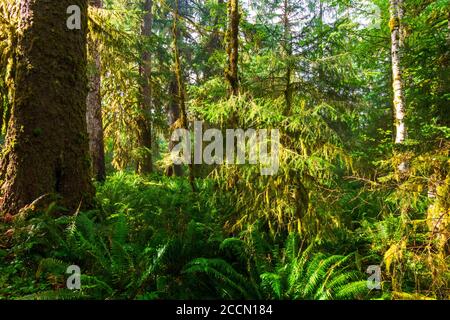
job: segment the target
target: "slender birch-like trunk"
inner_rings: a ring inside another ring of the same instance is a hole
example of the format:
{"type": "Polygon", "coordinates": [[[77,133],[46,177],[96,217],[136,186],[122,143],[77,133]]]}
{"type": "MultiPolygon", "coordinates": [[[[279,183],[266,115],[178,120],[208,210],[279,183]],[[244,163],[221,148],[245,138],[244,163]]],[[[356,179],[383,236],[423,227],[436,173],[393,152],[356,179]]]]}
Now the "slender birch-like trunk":
{"type": "MultiPolygon", "coordinates": [[[[407,128],[405,122],[406,110],[402,78],[401,59],[401,50],[403,45],[404,37],[401,25],[401,21],[403,17],[403,0],[390,0],[390,18],[391,40],[391,55],[392,65],[393,87],[394,98],[393,99],[394,110],[395,138],[395,144],[399,145],[403,144],[407,136],[407,128]]],[[[406,161],[402,161],[398,167],[399,172],[403,174],[407,172],[407,165],[406,161]]]]}

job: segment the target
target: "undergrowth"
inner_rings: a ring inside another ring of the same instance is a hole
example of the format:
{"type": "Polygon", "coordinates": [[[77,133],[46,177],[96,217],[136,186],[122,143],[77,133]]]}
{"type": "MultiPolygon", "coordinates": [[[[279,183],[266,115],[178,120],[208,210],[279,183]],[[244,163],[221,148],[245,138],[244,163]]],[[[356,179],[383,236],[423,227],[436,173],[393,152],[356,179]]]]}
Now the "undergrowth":
{"type": "Polygon", "coordinates": [[[109,177],[105,184],[97,186],[96,208],[90,211],[60,216],[61,209],[53,204],[45,210],[24,212],[1,232],[1,254],[0,297],[6,299],[226,299],[339,299],[368,297],[365,275],[356,267],[354,254],[338,255],[326,253],[313,243],[307,244],[295,233],[273,240],[264,229],[255,224],[238,234],[229,234],[223,226],[232,209],[232,204],[218,193],[213,182],[207,179],[198,182],[196,194],[192,192],[186,180],[154,176],[147,178],[125,173],[118,173],[109,177]],[[66,286],[67,268],[72,265],[79,266],[81,271],[81,290],[70,291],[66,286]]]}

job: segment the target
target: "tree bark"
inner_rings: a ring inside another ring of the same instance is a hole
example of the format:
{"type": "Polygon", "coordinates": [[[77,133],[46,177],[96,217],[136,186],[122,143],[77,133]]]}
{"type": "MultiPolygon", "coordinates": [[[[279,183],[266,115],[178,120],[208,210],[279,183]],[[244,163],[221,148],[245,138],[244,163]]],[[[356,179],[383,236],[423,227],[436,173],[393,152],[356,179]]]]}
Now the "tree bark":
{"type": "MultiPolygon", "coordinates": [[[[171,80],[169,90],[169,97],[170,99],[168,109],[168,115],[169,125],[171,129],[175,126],[177,121],[180,117],[180,110],[177,99],[178,91],[176,78],[174,76],[171,80]]],[[[175,175],[175,176],[179,177],[183,175],[183,170],[181,165],[173,164],[167,169],[167,176],[171,176],[175,175]]],[[[170,139],[168,148],[170,153],[175,146],[175,142],[170,139]]]]}
{"type": "MultiPolygon", "coordinates": [[[[401,21],[403,17],[403,7],[402,9],[403,1],[401,0],[390,0],[390,18],[391,40],[391,55],[392,65],[393,85],[394,99],[393,97],[394,113],[394,122],[396,130],[395,143],[397,145],[402,145],[407,137],[407,130],[405,122],[406,113],[405,106],[405,101],[403,88],[401,64],[401,49],[403,44],[404,38],[401,26],[401,21]]],[[[407,172],[407,165],[406,161],[402,161],[398,167],[399,172],[403,174],[407,172]]]]}
{"type": "Polygon", "coordinates": [[[292,106],[292,99],[293,93],[291,80],[292,76],[292,68],[291,64],[292,54],[292,50],[291,31],[289,17],[290,10],[289,5],[289,0],[284,0],[283,7],[283,14],[284,36],[284,51],[286,63],[286,67],[285,82],[286,85],[284,95],[285,95],[286,109],[286,114],[290,114],[292,106]]]}
{"type": "Polygon", "coordinates": [[[151,54],[147,48],[149,39],[152,33],[153,16],[152,14],[153,0],[144,0],[144,15],[142,27],[142,35],[145,47],[142,56],[142,62],[140,66],[140,72],[142,84],[141,87],[141,114],[137,122],[138,130],[138,142],[141,150],[139,158],[137,162],[137,172],[140,174],[148,174],[153,171],[152,156],[152,121],[151,117],[152,107],[152,88],[151,81],[152,59],[151,54]]]}
{"type": "Polygon", "coordinates": [[[61,197],[60,204],[71,210],[92,204],[93,190],[90,178],[89,144],[86,125],[87,69],[86,35],[88,0],[22,0],[17,53],[17,63],[13,109],[1,162],[1,175],[2,181],[0,206],[3,213],[16,214],[22,208],[47,195],[57,194],[61,197]],[[66,24],[68,17],[67,10],[70,5],[77,5],[81,10],[81,29],[69,30],[66,24]]]}
{"type": "MultiPolygon", "coordinates": [[[[180,35],[179,25],[179,0],[176,0],[175,4],[176,6],[174,13],[172,31],[173,37],[173,41],[174,65],[173,67],[176,80],[177,92],[177,97],[179,109],[180,114],[179,115],[178,123],[172,129],[181,128],[188,129],[188,120],[185,99],[185,92],[183,76],[179,51],[179,47],[178,43],[180,35]]],[[[189,165],[189,180],[192,190],[195,191],[195,183],[194,166],[192,162],[189,165]]]]}
{"type": "MultiPolygon", "coordinates": [[[[100,91],[101,83],[101,63],[99,50],[97,41],[89,37],[88,44],[88,53],[92,61],[91,68],[89,68],[89,90],[87,98],[87,111],[86,116],[87,124],[87,128],[89,136],[89,146],[92,163],[92,167],[93,175],[97,181],[104,181],[106,177],[104,141],[104,137],[102,116],[101,97],[100,91]]],[[[89,4],[96,8],[102,8],[102,0],[90,0],[89,4]]]]}
{"type": "Polygon", "coordinates": [[[240,22],[239,5],[238,0],[228,0],[228,28],[226,37],[227,43],[226,49],[228,57],[228,66],[225,72],[226,78],[229,84],[230,95],[235,96],[239,94],[238,62],[239,54],[239,41],[238,37],[239,33],[239,20],[240,22]]]}

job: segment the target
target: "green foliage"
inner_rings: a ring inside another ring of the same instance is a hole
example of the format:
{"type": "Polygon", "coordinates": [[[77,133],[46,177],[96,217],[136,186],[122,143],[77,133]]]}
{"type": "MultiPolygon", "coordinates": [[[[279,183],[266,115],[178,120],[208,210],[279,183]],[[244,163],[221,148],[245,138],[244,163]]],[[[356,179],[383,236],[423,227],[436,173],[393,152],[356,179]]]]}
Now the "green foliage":
{"type": "Polygon", "coordinates": [[[10,115],[11,102],[14,92],[15,64],[15,52],[18,35],[16,29],[18,24],[19,8],[15,0],[1,0],[0,3],[0,108],[1,126],[2,134],[6,133],[8,123],[10,115]]]}
{"type": "MultiPolygon", "coordinates": [[[[352,160],[344,150],[342,141],[336,132],[327,122],[328,117],[335,118],[336,111],[329,105],[308,106],[305,100],[295,100],[290,116],[284,115],[284,103],[282,99],[258,99],[243,95],[237,98],[216,102],[210,101],[210,97],[199,96],[191,108],[209,123],[224,130],[231,125],[227,122],[231,114],[237,114],[240,128],[249,129],[282,128],[280,134],[279,169],[277,174],[268,177],[261,175],[261,165],[218,166],[211,174],[218,182],[224,193],[230,193],[236,205],[237,216],[230,216],[232,230],[241,230],[258,221],[267,222],[267,228],[273,233],[298,231],[313,236],[317,234],[316,224],[328,225],[332,228],[341,226],[335,214],[340,209],[331,205],[330,198],[337,202],[338,182],[343,170],[351,170],[352,160]],[[336,192],[329,192],[332,188],[336,192]]],[[[332,234],[328,231],[321,230],[326,234],[332,234]]],[[[252,147],[247,145],[246,152],[252,147]]]]}
{"type": "Polygon", "coordinates": [[[363,298],[368,295],[367,280],[363,280],[362,274],[358,271],[349,269],[348,261],[352,256],[327,255],[313,250],[313,244],[302,251],[299,247],[299,237],[295,234],[291,234],[288,238],[284,247],[271,253],[266,252],[271,259],[261,259],[265,252],[256,252],[252,255],[248,255],[250,251],[255,251],[254,247],[247,248],[245,243],[235,238],[225,240],[221,246],[222,250],[228,247],[237,258],[237,263],[231,263],[221,259],[211,259],[199,258],[192,261],[188,264],[185,273],[202,274],[206,276],[203,280],[206,285],[213,284],[221,298],[266,299],[348,299],[363,298]],[[257,277],[253,277],[256,272],[257,277]]]}
{"type": "MultiPolygon", "coordinates": [[[[5,255],[16,264],[34,266],[36,273],[27,275],[47,283],[46,287],[56,289],[65,287],[65,271],[69,265],[80,265],[82,272],[82,290],[74,293],[74,298],[138,298],[143,295],[157,297],[160,291],[165,294],[165,286],[175,285],[168,278],[179,273],[185,263],[191,259],[196,252],[209,251],[208,241],[212,244],[216,241],[213,237],[209,238],[210,230],[203,223],[215,217],[204,215],[198,208],[198,201],[192,201],[192,195],[186,192],[190,188],[182,181],[170,181],[167,185],[167,189],[161,185],[161,181],[147,181],[135,175],[117,174],[101,187],[97,197],[102,210],[79,213],[74,216],[55,218],[53,214],[57,208],[51,207],[48,211],[32,213],[20,220],[16,220],[13,227],[14,235],[11,248],[5,255]],[[143,188],[148,188],[148,192],[142,193],[143,188]]],[[[51,298],[52,294],[39,292],[27,298],[51,298]]],[[[65,290],[60,293],[62,298],[70,297],[65,290]]],[[[203,191],[208,194],[207,185],[203,191]]]]}
{"type": "MultiPolygon", "coordinates": [[[[262,176],[258,165],[195,165],[195,194],[186,178],[162,176],[172,163],[168,158],[171,133],[177,123],[177,105],[180,99],[174,76],[171,27],[174,19],[175,1],[153,1],[152,36],[142,36],[143,3],[124,0],[105,0],[103,9],[89,9],[89,38],[98,42],[101,65],[102,108],[109,175],[105,184],[97,184],[96,204],[92,210],[65,216],[67,212],[54,203],[44,209],[30,206],[14,217],[1,212],[0,235],[0,299],[445,299],[449,299],[450,149],[448,0],[404,1],[404,17],[400,21],[404,38],[400,54],[406,109],[407,140],[400,146],[394,144],[389,0],[349,1],[263,0],[240,3],[239,46],[239,95],[230,97],[224,75],[227,57],[224,47],[227,24],[226,1],[179,1],[179,50],[182,81],[186,84],[186,104],[189,127],[194,120],[202,120],[205,128],[280,129],[279,171],[273,176],[262,176]],[[368,292],[364,271],[370,264],[382,267],[382,291],[368,292]],[[144,177],[130,173],[144,152],[153,152],[155,174],[144,177]],[[78,292],[66,289],[66,268],[71,265],[80,265],[82,288],[78,292]],[[144,149],[139,142],[138,121],[144,116],[152,130],[152,147],[144,149]],[[151,87],[151,110],[143,115],[141,85],[145,80],[151,87]],[[142,65],[145,53],[151,57],[150,79],[143,78],[142,65]],[[365,5],[378,6],[380,15],[372,17],[365,5]],[[399,175],[398,164],[408,162],[407,175],[399,175]],[[372,18],[380,28],[363,24],[372,18]]],[[[14,93],[16,43],[20,33],[18,0],[0,0],[0,110],[3,135],[9,126],[14,93]]]]}
{"type": "Polygon", "coordinates": [[[54,218],[60,208],[52,206],[46,211],[30,211],[13,223],[13,236],[3,258],[9,265],[0,285],[0,293],[9,294],[6,284],[27,266],[23,281],[30,280],[31,288],[19,283],[9,298],[36,299],[87,299],[223,298],[230,299],[293,298],[297,299],[314,297],[331,298],[356,297],[356,285],[349,282],[358,273],[346,271],[344,265],[348,257],[330,256],[312,252],[312,246],[298,256],[298,238],[291,234],[283,249],[273,251],[270,239],[255,231],[242,238],[225,238],[218,224],[213,222],[218,216],[214,213],[220,203],[211,202],[210,209],[205,212],[197,205],[207,203],[206,198],[211,192],[207,183],[200,187],[195,202],[186,181],[163,178],[147,180],[140,177],[121,173],[110,177],[104,185],[100,186],[97,198],[100,207],[99,211],[82,212],[70,217],[54,218]],[[81,269],[81,290],[70,291],[66,289],[67,269],[71,265],[78,265],[81,269]],[[275,278],[280,284],[285,282],[285,277],[287,281],[286,293],[277,293],[275,278]],[[293,271],[306,267],[304,277],[293,271]],[[297,291],[306,284],[306,295],[297,291]],[[324,295],[337,287],[336,293],[324,295]]]}
{"type": "Polygon", "coordinates": [[[275,272],[269,272],[261,275],[262,282],[262,286],[268,289],[271,297],[278,299],[306,299],[310,300],[347,299],[365,298],[368,293],[367,284],[367,280],[361,280],[365,277],[358,271],[349,269],[349,265],[348,261],[353,255],[344,256],[336,255],[329,255],[313,251],[314,245],[311,245],[301,252],[298,247],[298,241],[295,235],[290,235],[281,254],[281,261],[277,263],[275,272]]]}

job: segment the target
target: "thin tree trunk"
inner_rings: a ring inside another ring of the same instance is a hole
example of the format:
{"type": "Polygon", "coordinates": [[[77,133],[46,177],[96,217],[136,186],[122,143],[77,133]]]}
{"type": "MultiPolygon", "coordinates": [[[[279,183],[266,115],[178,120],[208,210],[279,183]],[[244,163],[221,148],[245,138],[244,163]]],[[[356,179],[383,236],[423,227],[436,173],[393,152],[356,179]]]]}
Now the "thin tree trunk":
{"type": "Polygon", "coordinates": [[[0,205],[3,213],[16,214],[22,208],[48,195],[57,194],[62,197],[60,204],[71,210],[91,205],[94,191],[90,180],[89,155],[89,144],[86,125],[87,78],[86,71],[87,60],[86,43],[88,0],[21,0],[21,17],[17,53],[17,64],[13,107],[1,167],[2,180],[0,205]],[[77,5],[81,10],[81,30],[69,30],[66,24],[68,18],[67,7],[77,5]]]}
{"type": "Polygon", "coordinates": [[[292,69],[291,62],[292,54],[291,31],[289,17],[289,11],[290,13],[289,4],[289,0],[284,0],[283,11],[284,38],[284,49],[286,64],[286,70],[285,79],[286,85],[284,95],[285,93],[286,110],[286,114],[289,114],[291,112],[292,104],[292,85],[291,81],[292,75],[292,69]]]}
{"type": "MultiPolygon", "coordinates": [[[[402,145],[407,137],[407,130],[405,122],[406,112],[402,78],[401,61],[401,51],[404,39],[404,37],[401,26],[401,22],[403,15],[403,0],[390,0],[390,8],[391,48],[392,71],[393,79],[393,84],[394,100],[393,98],[396,134],[395,139],[395,144],[402,145]]],[[[399,172],[403,174],[407,172],[407,165],[406,161],[402,161],[398,167],[399,172]]]]}
{"type": "MultiPolygon", "coordinates": [[[[152,93],[151,76],[152,62],[151,53],[145,47],[142,57],[142,63],[140,67],[140,74],[142,78],[141,95],[141,114],[137,122],[138,128],[138,141],[141,152],[137,164],[137,172],[140,174],[147,174],[153,172],[152,163],[152,123],[151,119],[152,99],[152,93]]],[[[148,40],[152,33],[153,16],[152,14],[153,0],[145,0],[144,5],[144,9],[145,13],[142,28],[142,35],[145,43],[147,46],[148,40]]]]}
{"type": "MultiPolygon", "coordinates": [[[[181,128],[188,129],[188,122],[186,106],[185,101],[185,93],[184,84],[181,65],[178,42],[180,36],[180,32],[178,24],[179,22],[179,0],[176,0],[173,21],[172,34],[173,32],[173,42],[174,64],[174,71],[176,80],[177,90],[177,96],[180,114],[178,119],[179,123],[176,127],[181,128]]],[[[194,166],[192,162],[189,165],[189,180],[192,190],[195,191],[195,185],[194,166]]]]}
{"type": "MultiPolygon", "coordinates": [[[[92,167],[93,175],[97,181],[104,181],[106,177],[104,141],[104,137],[102,115],[101,96],[100,92],[101,82],[101,66],[100,55],[97,41],[89,37],[88,42],[88,53],[93,62],[89,72],[89,90],[87,98],[87,111],[86,115],[87,123],[87,128],[89,136],[89,146],[92,163],[92,167]]],[[[90,5],[96,8],[102,8],[102,0],[90,0],[90,5]]]]}
{"type": "MultiPolygon", "coordinates": [[[[169,89],[170,103],[169,101],[168,112],[169,125],[171,129],[175,126],[177,121],[180,117],[180,110],[178,102],[176,98],[178,94],[177,82],[175,76],[171,80],[169,89]]],[[[182,165],[172,164],[167,170],[167,175],[170,176],[174,175],[178,177],[183,175],[182,165]]],[[[175,146],[175,142],[170,139],[168,148],[170,153],[175,146]]]]}
{"type": "Polygon", "coordinates": [[[225,72],[226,78],[229,84],[230,95],[235,96],[239,94],[238,62],[239,46],[239,41],[238,37],[239,33],[239,20],[240,22],[239,5],[238,0],[228,0],[228,28],[226,37],[227,47],[226,49],[228,57],[228,66],[225,72]]]}

